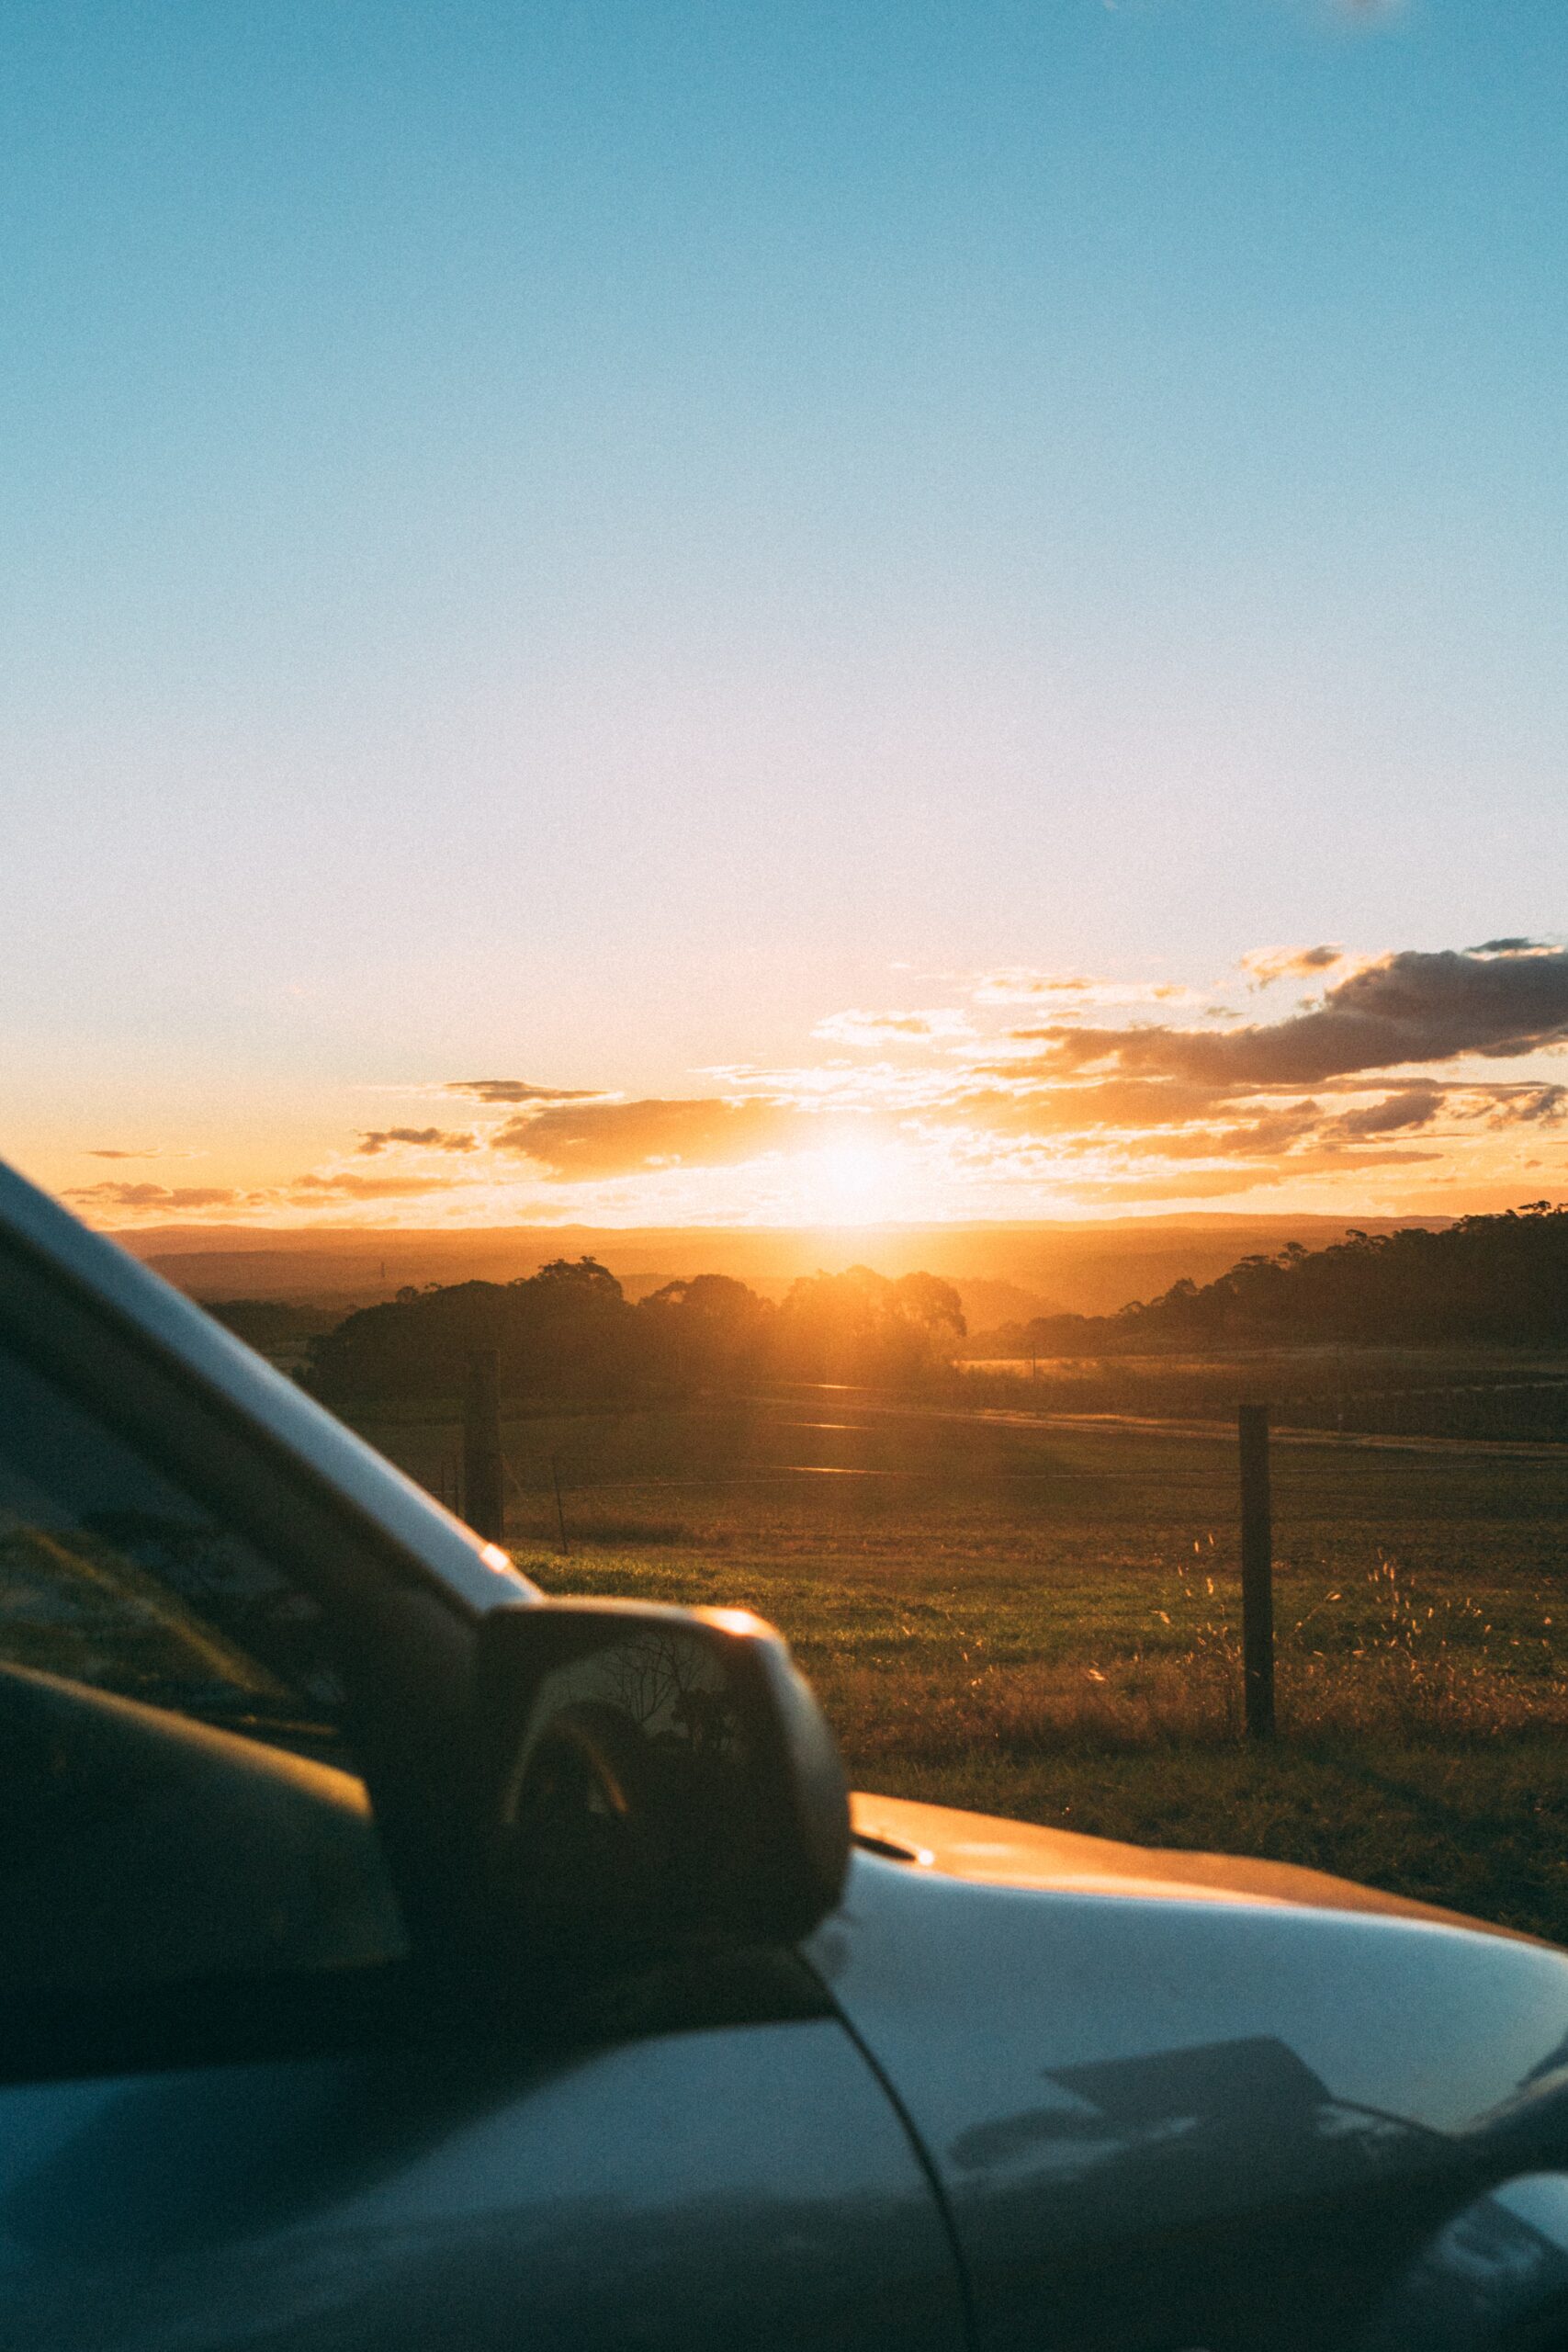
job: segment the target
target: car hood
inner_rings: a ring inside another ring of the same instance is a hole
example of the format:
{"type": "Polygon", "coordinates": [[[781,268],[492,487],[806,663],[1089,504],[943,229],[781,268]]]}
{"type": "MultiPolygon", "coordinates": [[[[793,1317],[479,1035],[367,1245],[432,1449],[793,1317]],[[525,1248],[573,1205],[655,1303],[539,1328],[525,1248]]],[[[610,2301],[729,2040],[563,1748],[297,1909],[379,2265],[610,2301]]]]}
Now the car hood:
{"type": "Polygon", "coordinates": [[[1294,2343],[1292,2313],[1311,2307],[1321,2343],[1325,2307],[1296,2278],[1311,2248],[1349,2300],[1334,2324],[1346,2343],[1391,2267],[1481,2187],[1542,2159],[1516,2120],[1568,2100],[1568,1953],[1312,1872],[1221,1858],[1156,1852],[941,1808],[862,1795],[853,1808],[859,1838],[842,1904],[806,1948],[844,2017],[897,2095],[943,2190],[971,2282],[987,2344],[1294,2343]],[[1215,2307],[1221,2292],[1263,2296],[1269,2312],[1215,2307]],[[1041,2335],[1043,2308],[1060,2324],[1041,2335]]]}
{"type": "Polygon", "coordinates": [[[1539,1940],[1461,1914],[1299,1866],[1231,1855],[1146,1848],[995,1816],[855,1792],[851,1799],[853,1833],[862,1849],[920,1869],[979,1884],[1156,1900],[1262,1902],[1424,1919],[1517,1940],[1539,1940]]]}

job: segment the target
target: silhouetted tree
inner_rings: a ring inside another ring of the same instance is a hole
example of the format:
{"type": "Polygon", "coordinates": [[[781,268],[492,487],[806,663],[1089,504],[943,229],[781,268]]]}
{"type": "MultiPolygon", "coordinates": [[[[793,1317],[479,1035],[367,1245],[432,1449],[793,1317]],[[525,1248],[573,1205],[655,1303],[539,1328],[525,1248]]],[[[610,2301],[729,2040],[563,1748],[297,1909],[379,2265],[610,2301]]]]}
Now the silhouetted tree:
{"type": "Polygon", "coordinates": [[[668,1283],[641,1301],[638,1311],[652,1337],[653,1356],[664,1378],[677,1389],[716,1388],[733,1392],[751,1384],[763,1374],[776,1310],[743,1283],[725,1275],[705,1274],[668,1283]]]}
{"type": "Polygon", "coordinates": [[[327,1401],[343,1405],[460,1397],[475,1346],[496,1348],[502,1396],[540,1405],[617,1405],[657,1396],[711,1391],[731,1396],[772,1376],[898,1385],[918,1381],[950,1362],[966,1329],[953,1285],[922,1272],[890,1281],[863,1267],[797,1282],[780,1308],[730,1277],[705,1273],[667,1283],[633,1308],[604,1265],[584,1258],[552,1261],[529,1277],[503,1284],[483,1282],[402,1289],[392,1301],[355,1312],[311,1344],[309,1385],[327,1401]]]}
{"type": "Polygon", "coordinates": [[[503,1396],[572,1401],[611,1401],[637,1393],[651,1369],[642,1331],[616,1281],[597,1261],[553,1261],[533,1276],[502,1285],[480,1281],[401,1292],[394,1300],[348,1316],[331,1334],[312,1343],[310,1385],[331,1402],[457,1396],[462,1391],[469,1355],[479,1344],[496,1347],[503,1396]]]}
{"type": "Polygon", "coordinates": [[[1547,1345],[1568,1341],[1568,1207],[1540,1201],[1504,1214],[1465,1216],[1446,1228],[1408,1227],[1374,1236],[1352,1227],[1344,1240],[1314,1251],[1293,1241],[1274,1255],[1250,1254],[1202,1288],[1185,1279],[1151,1302],[1135,1304],[1083,1329],[1078,1341],[1097,1336],[1103,1349],[1307,1341],[1348,1343],[1547,1345]]]}
{"type": "Polygon", "coordinates": [[[262,1351],[328,1333],[341,1317],[332,1310],[299,1302],[243,1298],[224,1301],[202,1301],[207,1312],[251,1346],[262,1351]]]}
{"type": "Polygon", "coordinates": [[[784,1376],[799,1380],[900,1385],[914,1382],[950,1360],[965,1329],[958,1295],[952,1285],[928,1274],[910,1274],[895,1283],[861,1265],[836,1274],[823,1272],[795,1281],[778,1312],[773,1363],[784,1376]]]}

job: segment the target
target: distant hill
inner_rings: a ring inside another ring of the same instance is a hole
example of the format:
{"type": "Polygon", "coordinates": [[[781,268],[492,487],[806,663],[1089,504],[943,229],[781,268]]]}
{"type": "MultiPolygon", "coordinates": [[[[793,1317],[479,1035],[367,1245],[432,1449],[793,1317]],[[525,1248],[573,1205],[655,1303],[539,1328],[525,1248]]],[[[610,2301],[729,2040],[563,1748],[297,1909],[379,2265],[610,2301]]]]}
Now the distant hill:
{"type": "MultiPolygon", "coordinates": [[[[837,1229],[714,1227],[611,1229],[575,1227],[444,1229],[363,1228],[333,1232],[245,1227],[164,1227],[120,1233],[117,1238],[179,1287],[204,1300],[253,1298],[309,1303],[343,1311],[390,1298],[404,1286],[526,1278],[558,1257],[592,1257],[609,1270],[632,1299],[701,1272],[724,1273],[776,1300],[799,1276],[865,1263],[891,1278],[927,1270],[958,1287],[972,1329],[1054,1310],[1097,1317],[1162,1292],[1182,1279],[1207,1284],[1248,1253],[1274,1253],[1293,1240],[1311,1250],[1343,1238],[1348,1222],[1330,1217],[1250,1217],[1198,1212],[1183,1217],[837,1229]],[[1000,1297],[998,1285],[1022,1296],[1000,1297]]],[[[1415,1220],[1372,1219],[1363,1228],[1374,1234],[1394,1231],[1415,1220]]]]}

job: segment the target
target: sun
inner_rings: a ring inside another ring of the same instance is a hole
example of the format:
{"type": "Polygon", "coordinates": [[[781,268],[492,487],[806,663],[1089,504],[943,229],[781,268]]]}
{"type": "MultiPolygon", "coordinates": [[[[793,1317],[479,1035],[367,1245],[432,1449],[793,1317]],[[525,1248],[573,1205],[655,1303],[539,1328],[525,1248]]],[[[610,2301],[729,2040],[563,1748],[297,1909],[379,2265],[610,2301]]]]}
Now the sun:
{"type": "Polygon", "coordinates": [[[876,1225],[897,1216],[905,1205],[908,1172],[896,1149],[883,1142],[844,1138],[801,1155],[796,1161],[794,1191],[802,1222],[825,1227],[876,1225]]]}

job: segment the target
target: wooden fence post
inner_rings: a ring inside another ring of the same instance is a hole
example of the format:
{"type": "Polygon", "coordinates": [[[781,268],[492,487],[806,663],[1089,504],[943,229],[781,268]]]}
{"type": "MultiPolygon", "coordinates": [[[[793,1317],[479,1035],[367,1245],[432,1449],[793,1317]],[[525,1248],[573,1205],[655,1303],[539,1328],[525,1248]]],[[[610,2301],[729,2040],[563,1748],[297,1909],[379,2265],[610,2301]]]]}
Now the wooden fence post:
{"type": "Polygon", "coordinates": [[[558,1451],[551,1451],[550,1464],[557,1512],[560,1552],[564,1557],[569,1555],[569,1544],[564,1517],[564,1511],[558,1469],[558,1451]]]}
{"type": "Polygon", "coordinates": [[[1271,1513],[1268,1406],[1246,1403],[1238,1408],[1241,1518],[1245,1722],[1249,1739],[1270,1739],[1275,1732],[1275,1706],[1271,1513]]]}
{"type": "Polygon", "coordinates": [[[498,1351],[493,1343],[475,1345],[468,1360],[463,1430],[463,1477],[465,1517],[475,1532],[490,1542],[501,1543],[504,1536],[503,1471],[500,1429],[498,1351]]]}

